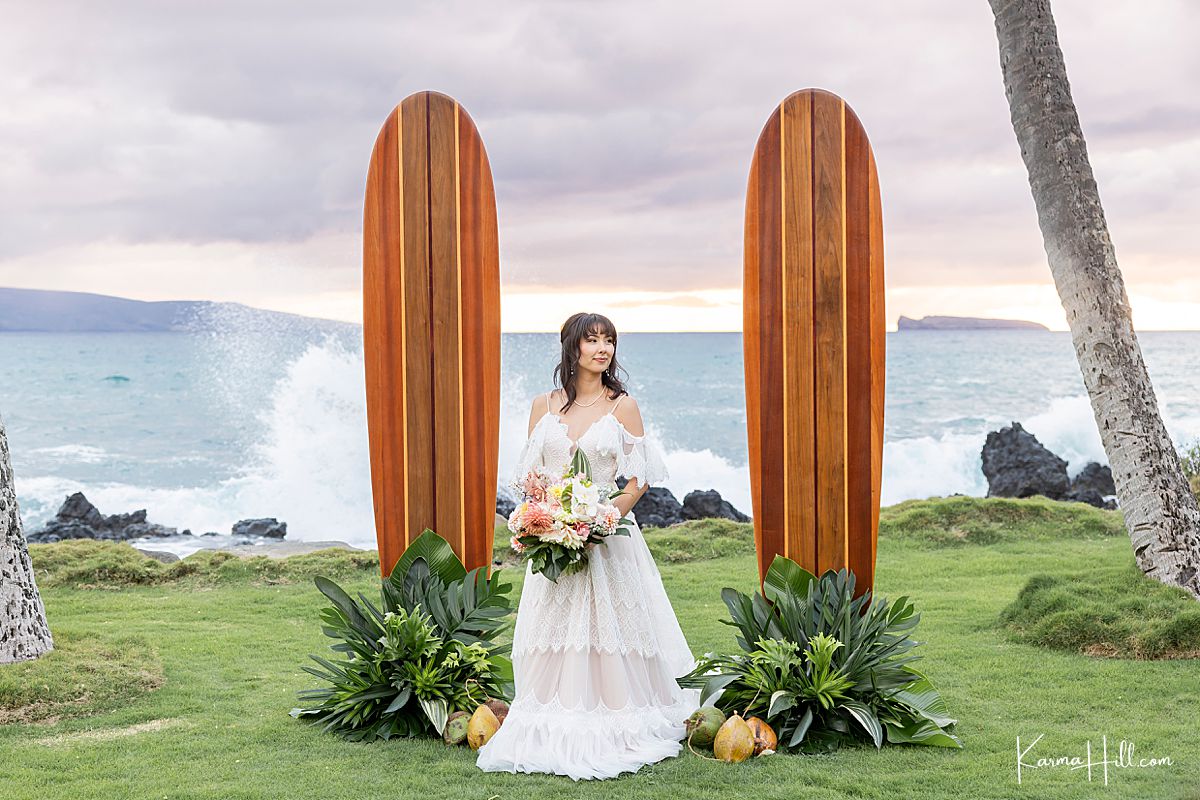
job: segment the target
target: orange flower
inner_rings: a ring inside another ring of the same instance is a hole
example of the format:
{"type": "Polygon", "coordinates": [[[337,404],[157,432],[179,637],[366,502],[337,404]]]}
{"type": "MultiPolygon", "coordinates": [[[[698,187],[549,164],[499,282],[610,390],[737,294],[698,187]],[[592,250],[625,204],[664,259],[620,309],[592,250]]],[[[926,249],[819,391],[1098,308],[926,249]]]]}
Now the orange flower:
{"type": "Polygon", "coordinates": [[[553,527],[554,521],[553,515],[544,504],[531,502],[527,506],[522,517],[522,530],[530,534],[538,534],[549,530],[553,527]]]}

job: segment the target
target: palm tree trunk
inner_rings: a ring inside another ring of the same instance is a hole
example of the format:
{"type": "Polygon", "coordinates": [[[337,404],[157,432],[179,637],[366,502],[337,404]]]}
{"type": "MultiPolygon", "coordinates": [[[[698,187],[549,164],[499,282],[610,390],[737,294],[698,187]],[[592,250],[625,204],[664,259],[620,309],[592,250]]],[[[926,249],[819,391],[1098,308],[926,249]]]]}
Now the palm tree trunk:
{"type": "Polygon", "coordinates": [[[989,0],[996,21],[1001,67],[1013,125],[1027,170],[1050,269],[1066,313],[1077,358],[1112,472],[1137,563],[1144,573],[1166,584],[1180,586],[1200,598],[1200,510],[1183,473],[1179,457],[1163,423],[1133,326],[1128,298],[1111,241],[1070,88],[1048,0],[989,0]]]}
{"type": "Polygon", "coordinates": [[[53,639],[47,623],[44,607],[34,579],[34,574],[22,529],[16,498],[6,432],[0,419],[0,664],[35,659],[53,649],[53,639]]]}

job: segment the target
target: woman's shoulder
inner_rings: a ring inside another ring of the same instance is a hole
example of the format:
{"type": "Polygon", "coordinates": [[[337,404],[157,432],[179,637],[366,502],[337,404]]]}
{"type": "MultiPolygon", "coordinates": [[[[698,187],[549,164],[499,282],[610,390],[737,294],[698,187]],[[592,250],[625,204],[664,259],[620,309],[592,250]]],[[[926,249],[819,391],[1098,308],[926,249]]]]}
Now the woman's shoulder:
{"type": "Polygon", "coordinates": [[[628,432],[636,436],[640,436],[644,434],[641,413],[637,401],[632,395],[625,393],[618,397],[611,413],[628,432]]]}
{"type": "Polygon", "coordinates": [[[624,391],[612,398],[615,410],[634,409],[638,407],[637,401],[628,391],[624,391]]]}

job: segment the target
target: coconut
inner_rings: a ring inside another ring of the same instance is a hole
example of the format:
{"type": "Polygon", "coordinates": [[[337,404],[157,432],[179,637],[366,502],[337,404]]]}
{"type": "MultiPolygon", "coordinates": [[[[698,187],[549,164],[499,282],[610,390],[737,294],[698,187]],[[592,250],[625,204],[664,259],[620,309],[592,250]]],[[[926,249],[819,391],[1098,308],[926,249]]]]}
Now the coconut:
{"type": "Polygon", "coordinates": [[[713,743],[714,755],[720,760],[732,763],[736,763],[744,761],[750,757],[754,751],[754,734],[747,722],[736,712],[723,723],[718,731],[713,743]]]}
{"type": "Polygon", "coordinates": [[[509,705],[502,700],[496,699],[488,699],[485,703],[492,711],[496,717],[500,725],[503,725],[505,718],[509,711],[509,705]]]}
{"type": "Polygon", "coordinates": [[[685,731],[690,742],[704,746],[711,746],[719,729],[726,720],[725,714],[719,709],[713,706],[706,706],[697,709],[685,722],[685,731]]]}
{"type": "Polygon", "coordinates": [[[471,716],[465,711],[454,711],[449,717],[444,729],[443,738],[445,744],[450,745],[457,745],[461,744],[466,740],[469,722],[471,716]]]}
{"type": "Polygon", "coordinates": [[[477,750],[487,742],[499,728],[499,722],[493,712],[487,705],[481,704],[475,709],[469,721],[467,731],[467,741],[472,750],[477,750]]]}
{"type": "Polygon", "coordinates": [[[766,751],[774,752],[778,743],[777,735],[767,722],[757,717],[750,717],[746,722],[750,726],[754,739],[754,747],[753,756],[766,755],[766,751]]]}

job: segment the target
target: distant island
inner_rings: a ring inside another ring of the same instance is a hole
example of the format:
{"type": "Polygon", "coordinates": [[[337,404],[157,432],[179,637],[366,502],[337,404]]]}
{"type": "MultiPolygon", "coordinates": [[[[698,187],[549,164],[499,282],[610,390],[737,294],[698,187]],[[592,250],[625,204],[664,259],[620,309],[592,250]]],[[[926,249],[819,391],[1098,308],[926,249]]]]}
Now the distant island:
{"type": "Polygon", "coordinates": [[[927,316],[917,320],[900,315],[897,327],[898,331],[939,330],[980,330],[991,329],[1014,330],[1032,330],[1049,331],[1047,327],[1038,323],[1029,321],[947,316],[927,316]]]}
{"type": "Polygon", "coordinates": [[[237,303],[205,301],[142,301],[112,296],[80,292],[9,288],[0,288],[0,332],[205,332],[234,328],[245,331],[299,328],[327,330],[333,332],[356,330],[361,326],[350,323],[259,309],[237,303]]]}

